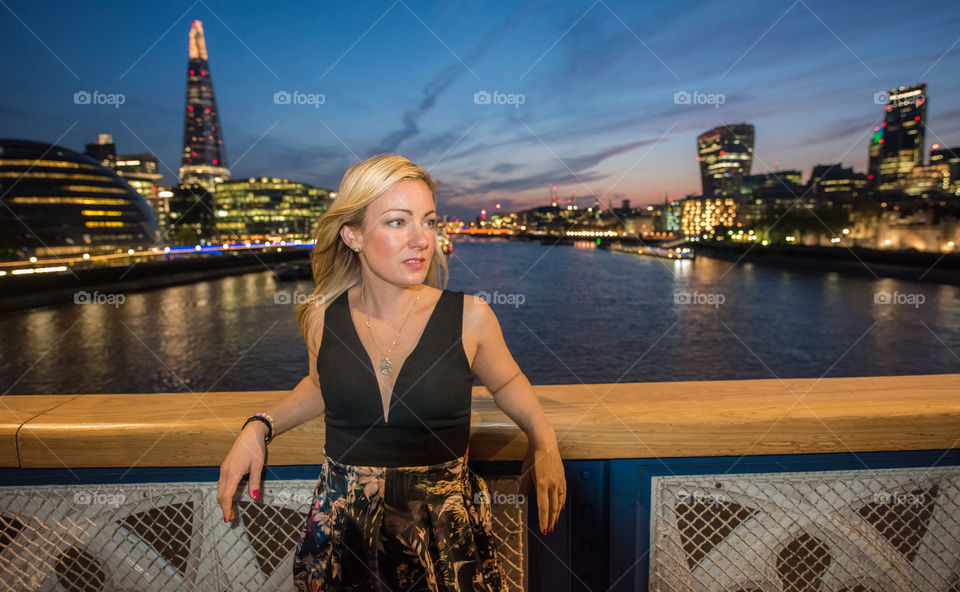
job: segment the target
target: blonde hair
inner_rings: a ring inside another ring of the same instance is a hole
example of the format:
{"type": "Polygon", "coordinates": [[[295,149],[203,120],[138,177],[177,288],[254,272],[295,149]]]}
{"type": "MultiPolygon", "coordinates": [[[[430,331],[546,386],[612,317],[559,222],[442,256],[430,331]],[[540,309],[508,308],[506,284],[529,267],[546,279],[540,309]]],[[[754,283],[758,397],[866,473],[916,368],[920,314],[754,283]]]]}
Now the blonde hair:
{"type": "MultiPolygon", "coordinates": [[[[436,204],[435,183],[427,172],[406,158],[395,154],[380,154],[354,164],[344,174],[336,197],[327,212],[319,217],[314,234],[314,244],[311,254],[311,264],[316,287],[310,296],[296,306],[296,317],[301,334],[309,346],[309,332],[316,319],[331,302],[360,280],[361,266],[359,256],[342,239],[340,233],[342,226],[362,227],[369,204],[401,180],[422,181],[428,186],[436,204]]],[[[438,242],[424,283],[442,290],[446,287],[449,275],[446,259],[438,242]]]]}

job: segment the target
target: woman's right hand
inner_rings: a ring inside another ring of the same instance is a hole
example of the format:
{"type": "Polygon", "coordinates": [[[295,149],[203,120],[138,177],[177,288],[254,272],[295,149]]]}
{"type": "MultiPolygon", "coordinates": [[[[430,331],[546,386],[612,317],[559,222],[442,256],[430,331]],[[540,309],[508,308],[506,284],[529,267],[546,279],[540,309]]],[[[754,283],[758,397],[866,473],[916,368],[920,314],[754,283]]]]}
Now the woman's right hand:
{"type": "Polygon", "coordinates": [[[235,517],[233,505],[233,498],[239,483],[243,476],[249,474],[249,494],[254,500],[259,497],[260,478],[266,455],[266,447],[265,438],[267,434],[267,426],[257,420],[249,423],[240,433],[220,467],[220,474],[218,482],[217,500],[222,509],[224,522],[232,521],[235,517]]]}

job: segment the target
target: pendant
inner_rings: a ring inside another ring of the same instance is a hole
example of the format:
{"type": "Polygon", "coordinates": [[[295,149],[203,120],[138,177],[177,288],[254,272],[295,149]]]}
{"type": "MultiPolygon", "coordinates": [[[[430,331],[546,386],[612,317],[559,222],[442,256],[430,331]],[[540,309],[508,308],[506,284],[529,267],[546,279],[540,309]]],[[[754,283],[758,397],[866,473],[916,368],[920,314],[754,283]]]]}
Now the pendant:
{"type": "Polygon", "coordinates": [[[392,363],[385,357],[380,360],[380,372],[387,376],[391,376],[391,369],[392,363]]]}

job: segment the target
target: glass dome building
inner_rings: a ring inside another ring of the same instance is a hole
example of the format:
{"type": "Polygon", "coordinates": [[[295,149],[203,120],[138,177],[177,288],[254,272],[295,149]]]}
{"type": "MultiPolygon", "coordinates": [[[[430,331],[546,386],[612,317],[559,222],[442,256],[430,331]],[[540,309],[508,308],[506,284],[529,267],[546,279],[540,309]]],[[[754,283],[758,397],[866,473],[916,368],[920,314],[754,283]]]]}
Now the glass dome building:
{"type": "Polygon", "coordinates": [[[156,246],[159,236],[155,215],[143,197],[111,169],[105,168],[87,156],[62,147],[32,141],[0,139],[0,260],[26,259],[30,257],[75,256],[85,253],[98,254],[156,246]]]}

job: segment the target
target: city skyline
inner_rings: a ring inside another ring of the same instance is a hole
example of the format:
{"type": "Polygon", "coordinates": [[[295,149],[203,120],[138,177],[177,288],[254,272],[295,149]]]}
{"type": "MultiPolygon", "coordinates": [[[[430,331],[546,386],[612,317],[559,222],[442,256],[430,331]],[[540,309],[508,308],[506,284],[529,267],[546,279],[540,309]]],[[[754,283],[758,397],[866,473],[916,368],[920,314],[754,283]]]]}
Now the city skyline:
{"type": "Polygon", "coordinates": [[[648,204],[701,192],[695,138],[707,129],[743,121],[756,126],[753,173],[799,168],[807,176],[814,165],[836,163],[865,173],[871,129],[884,118],[874,93],[926,81],[930,98],[925,157],[931,144],[960,145],[960,84],[952,78],[960,53],[954,28],[960,9],[944,1],[903,20],[895,9],[863,3],[840,5],[798,2],[780,5],[740,3],[736,12],[711,3],[695,11],[600,2],[556,6],[527,4],[511,13],[504,9],[386,3],[348,12],[343,6],[268,13],[262,6],[196,3],[176,8],[115,6],[95,14],[65,5],[61,21],[50,21],[33,5],[9,3],[3,23],[6,49],[30,60],[5,61],[4,136],[55,143],[79,151],[101,133],[113,133],[119,153],[155,153],[168,184],[175,181],[182,139],[187,35],[192,21],[203,20],[211,69],[217,73],[217,96],[233,177],[272,176],[335,189],[346,166],[376,152],[399,152],[428,168],[440,181],[441,212],[467,219],[498,202],[508,211],[549,203],[549,186],[557,185],[564,199],[574,190],[581,204],[594,200],[648,204]],[[123,97],[123,103],[75,104],[78,91],[123,97]]]}

